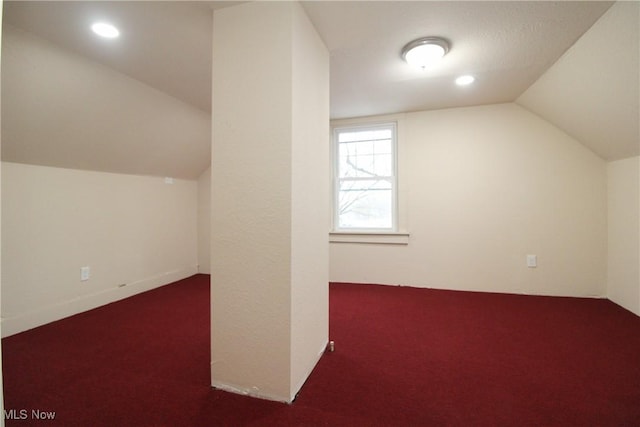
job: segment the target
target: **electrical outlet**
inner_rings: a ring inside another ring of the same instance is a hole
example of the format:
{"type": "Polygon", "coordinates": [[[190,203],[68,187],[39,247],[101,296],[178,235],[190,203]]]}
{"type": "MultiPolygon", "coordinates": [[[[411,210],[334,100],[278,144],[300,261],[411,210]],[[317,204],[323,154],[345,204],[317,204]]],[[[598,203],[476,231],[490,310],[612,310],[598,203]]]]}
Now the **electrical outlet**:
{"type": "Polygon", "coordinates": [[[90,267],[88,266],[84,266],[86,267],[81,267],[80,272],[80,279],[81,281],[85,281],[89,280],[90,276],[90,267]]]}
{"type": "Polygon", "coordinates": [[[527,255],[526,259],[527,261],[527,267],[530,268],[536,268],[537,266],[537,255],[527,255]]]}

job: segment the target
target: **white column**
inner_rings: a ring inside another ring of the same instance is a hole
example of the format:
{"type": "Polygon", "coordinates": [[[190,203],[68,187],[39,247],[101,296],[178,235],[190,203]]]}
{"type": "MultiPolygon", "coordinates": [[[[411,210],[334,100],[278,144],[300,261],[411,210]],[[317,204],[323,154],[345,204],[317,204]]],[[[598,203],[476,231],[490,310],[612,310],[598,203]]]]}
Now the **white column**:
{"type": "Polygon", "coordinates": [[[608,193],[608,244],[607,295],[609,299],[640,316],[640,156],[626,159],[609,162],[607,165],[608,193]]]}
{"type": "MultiPolygon", "coordinates": [[[[3,390],[2,367],[2,360],[1,341],[0,344],[0,414],[3,415],[0,419],[0,427],[2,427],[5,425],[4,421],[4,405],[3,390]]],[[[2,33],[3,1],[0,0],[0,59],[1,57],[2,33]]],[[[2,294],[1,289],[1,278],[0,281],[0,295],[2,294]]],[[[1,262],[0,264],[0,279],[1,277],[1,262]]],[[[1,240],[1,226],[0,228],[0,242],[1,240]]],[[[0,164],[0,177],[1,175],[1,162],[0,164]]],[[[0,138],[0,148],[1,146],[1,136],[0,138]]],[[[0,196],[0,208],[1,206],[1,198],[0,196]]],[[[0,299],[0,308],[1,306],[1,297],[0,299]]],[[[0,247],[0,255],[2,251],[0,247]]],[[[2,336],[1,331],[0,332],[0,336],[2,336]]],[[[0,98],[1,100],[1,93],[0,98]]],[[[1,217],[0,222],[1,224],[1,217]]]]}
{"type": "Polygon", "coordinates": [[[213,63],[211,268],[212,328],[212,385],[218,388],[273,400],[292,401],[319,358],[328,341],[328,248],[329,154],[328,53],[300,5],[294,2],[254,2],[217,10],[214,14],[213,63]]]}

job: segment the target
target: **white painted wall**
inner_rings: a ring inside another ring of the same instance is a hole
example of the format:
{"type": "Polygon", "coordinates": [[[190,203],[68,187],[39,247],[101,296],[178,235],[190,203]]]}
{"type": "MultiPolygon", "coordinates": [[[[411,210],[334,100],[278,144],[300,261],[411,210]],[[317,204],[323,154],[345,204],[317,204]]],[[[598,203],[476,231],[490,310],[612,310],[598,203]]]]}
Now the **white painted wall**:
{"type": "Polygon", "coordinates": [[[209,168],[198,178],[198,272],[209,275],[211,271],[210,266],[211,262],[210,257],[211,235],[210,233],[211,211],[211,169],[209,168]]]}
{"type": "Polygon", "coordinates": [[[214,387],[274,400],[291,401],[317,361],[327,341],[328,320],[326,212],[321,211],[328,201],[328,193],[317,190],[328,186],[327,138],[328,134],[328,55],[297,2],[253,2],[214,11],[214,29],[212,171],[211,269],[212,277],[212,383],[214,387]]]}
{"type": "Polygon", "coordinates": [[[310,374],[327,345],[329,321],[328,317],[329,247],[326,236],[329,225],[330,178],[329,167],[329,56],[328,51],[301,7],[296,3],[293,8],[292,33],[293,58],[292,85],[292,160],[291,253],[291,390],[296,393],[310,374]]]}
{"type": "Polygon", "coordinates": [[[290,255],[291,219],[290,104],[291,94],[290,52],[286,47],[290,40],[289,21],[284,13],[285,3],[265,3],[239,5],[214,12],[213,39],[214,58],[213,69],[212,164],[211,276],[212,316],[212,383],[214,387],[280,400],[289,399],[290,367],[290,255]]]}
{"type": "Polygon", "coordinates": [[[197,272],[198,242],[197,178],[208,167],[210,148],[210,115],[131,78],[30,33],[6,25],[3,31],[2,115],[3,161],[7,162],[3,172],[4,205],[2,262],[4,335],[11,334],[170,282],[197,272]],[[79,283],[79,267],[91,265],[92,279],[79,283]],[[170,186],[164,185],[163,176],[183,177],[170,186]],[[85,172],[81,170],[98,170],[111,173],[85,172]],[[18,163],[43,165],[23,166],[18,163]]]}
{"type": "Polygon", "coordinates": [[[396,284],[447,289],[572,296],[604,296],[606,292],[607,228],[606,163],[578,142],[547,122],[513,103],[487,106],[409,113],[404,116],[399,142],[400,158],[400,179],[405,181],[409,244],[405,246],[366,244],[332,243],[330,247],[330,280],[340,282],[396,284]],[[526,254],[537,254],[538,268],[526,268],[526,254]]]}
{"type": "Polygon", "coordinates": [[[93,172],[9,163],[2,164],[2,299],[3,335],[9,335],[187,277],[197,272],[197,182],[188,180],[175,180],[173,184],[166,184],[163,178],[93,172]],[[85,282],[80,281],[81,266],[91,266],[91,279],[85,282]]]}
{"type": "Polygon", "coordinates": [[[608,297],[616,303],[640,316],[640,156],[608,163],[607,168],[608,178],[608,297]]]}
{"type": "MultiPolygon", "coordinates": [[[[0,338],[2,335],[2,297],[1,299],[2,291],[2,265],[1,260],[2,256],[2,225],[1,227],[2,208],[1,186],[2,180],[2,166],[0,161],[0,338]]],[[[0,340],[0,413],[4,414],[4,399],[2,369],[2,345],[0,340]]],[[[1,47],[2,45],[1,41],[2,37],[2,27],[4,4],[3,0],[0,0],[0,65],[1,63],[2,51],[1,47]]],[[[4,427],[5,423],[4,420],[4,415],[0,419],[0,427],[4,427]]],[[[1,153],[2,141],[2,137],[0,131],[0,151],[1,153]]],[[[1,99],[1,84],[0,86],[0,101],[1,99]]],[[[0,82],[1,80],[1,71],[0,73],[0,82]]],[[[1,118],[0,120],[0,129],[1,127],[1,118]]]]}

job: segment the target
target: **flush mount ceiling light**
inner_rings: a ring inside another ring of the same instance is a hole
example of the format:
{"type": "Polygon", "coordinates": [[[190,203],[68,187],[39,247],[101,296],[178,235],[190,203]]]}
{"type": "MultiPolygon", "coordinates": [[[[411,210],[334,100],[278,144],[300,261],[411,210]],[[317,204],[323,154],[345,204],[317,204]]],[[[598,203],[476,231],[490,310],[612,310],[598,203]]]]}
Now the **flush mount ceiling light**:
{"type": "Polygon", "coordinates": [[[423,69],[430,67],[443,57],[449,51],[449,45],[447,41],[441,38],[435,37],[425,37],[413,41],[404,46],[402,50],[402,58],[408,63],[413,66],[419,67],[423,69]]]}
{"type": "Polygon", "coordinates": [[[102,37],[111,39],[116,38],[120,35],[119,30],[114,26],[108,23],[102,22],[97,22],[92,25],[91,28],[93,32],[102,37]]]}
{"type": "Polygon", "coordinates": [[[455,81],[456,84],[460,86],[464,86],[469,85],[475,81],[475,77],[471,75],[465,75],[458,77],[455,81]]]}

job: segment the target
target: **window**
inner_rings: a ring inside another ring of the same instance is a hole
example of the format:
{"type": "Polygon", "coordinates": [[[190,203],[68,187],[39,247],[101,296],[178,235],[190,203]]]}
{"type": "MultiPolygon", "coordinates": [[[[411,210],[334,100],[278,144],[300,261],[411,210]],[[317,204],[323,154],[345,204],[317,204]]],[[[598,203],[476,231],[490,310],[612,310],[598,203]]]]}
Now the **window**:
{"type": "Polygon", "coordinates": [[[352,232],[393,232],[398,230],[397,221],[396,132],[396,123],[387,123],[372,125],[334,128],[334,230],[352,232]]]}

